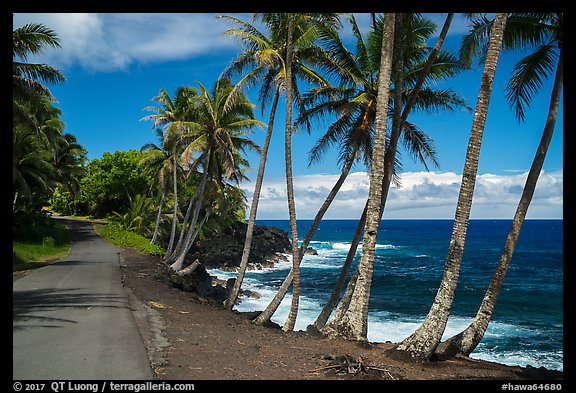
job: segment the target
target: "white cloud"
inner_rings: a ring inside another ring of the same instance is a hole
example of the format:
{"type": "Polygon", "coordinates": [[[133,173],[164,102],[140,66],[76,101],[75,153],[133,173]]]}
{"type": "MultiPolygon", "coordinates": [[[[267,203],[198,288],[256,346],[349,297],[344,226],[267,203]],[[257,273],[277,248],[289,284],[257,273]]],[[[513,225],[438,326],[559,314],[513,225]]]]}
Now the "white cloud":
{"type": "MultiPolygon", "coordinates": [[[[400,188],[392,187],[388,197],[384,218],[453,218],[462,176],[452,172],[407,172],[402,174],[402,184],[400,188]]],[[[472,209],[471,218],[512,218],[524,186],[527,172],[509,175],[482,174],[478,175],[472,209]]],[[[349,175],[325,216],[328,219],[359,219],[368,195],[369,181],[366,172],[354,172],[349,175]]],[[[294,182],[297,218],[302,219],[312,219],[337,179],[339,175],[317,174],[294,177],[294,182]]],[[[563,171],[546,173],[542,171],[527,217],[530,218],[562,218],[563,196],[563,171]]],[[[258,219],[287,219],[286,185],[283,179],[269,180],[265,179],[259,203],[258,219]]],[[[253,191],[253,183],[242,184],[249,199],[253,191]]]]}
{"type": "Polygon", "coordinates": [[[112,14],[64,13],[52,13],[48,14],[14,14],[14,28],[30,23],[42,23],[56,32],[61,42],[61,49],[49,49],[36,60],[64,69],[76,64],[90,71],[113,71],[125,69],[128,65],[139,62],[143,63],[182,59],[234,47],[235,43],[229,38],[222,35],[230,26],[224,22],[216,19],[216,14],[193,13],[189,14],[140,14],[134,13],[112,14]]]}
{"type": "MultiPolygon", "coordinates": [[[[47,49],[44,54],[30,60],[50,64],[64,71],[75,64],[91,72],[124,70],[131,64],[184,59],[225,49],[236,50],[237,42],[222,33],[233,26],[226,21],[215,18],[219,14],[200,13],[34,13],[16,13],[13,17],[13,28],[19,27],[27,23],[42,23],[54,30],[60,39],[62,48],[56,49],[47,49]]],[[[449,34],[463,33],[466,23],[461,14],[456,14],[449,34]]],[[[366,32],[371,26],[371,14],[356,14],[357,21],[362,31],[366,32]]],[[[437,23],[439,32],[446,14],[426,14],[437,23]]],[[[250,14],[231,14],[251,22],[250,14]]],[[[344,22],[344,34],[351,35],[348,23],[344,22]]]]}

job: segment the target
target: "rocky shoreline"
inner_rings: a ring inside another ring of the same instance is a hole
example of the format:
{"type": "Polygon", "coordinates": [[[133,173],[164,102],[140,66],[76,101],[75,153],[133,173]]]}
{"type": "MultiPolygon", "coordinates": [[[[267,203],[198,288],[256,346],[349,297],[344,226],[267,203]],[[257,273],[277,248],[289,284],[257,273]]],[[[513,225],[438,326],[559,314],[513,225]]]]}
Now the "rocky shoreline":
{"type": "MultiPolygon", "coordinates": [[[[222,280],[210,275],[206,269],[218,269],[226,271],[237,271],[240,265],[246,233],[247,223],[238,222],[229,228],[221,232],[215,233],[195,243],[188,254],[186,266],[197,262],[197,267],[189,274],[179,274],[173,271],[167,265],[157,265],[156,277],[170,286],[192,294],[200,299],[216,304],[221,304],[227,297],[234,284],[235,279],[222,280]]],[[[255,225],[252,245],[247,268],[249,270],[258,270],[274,267],[276,263],[289,260],[285,254],[289,252],[291,244],[286,231],[272,226],[255,225]]],[[[260,294],[255,291],[241,290],[240,295],[255,298],[261,298],[260,294]]],[[[315,252],[311,250],[307,252],[315,252]]]]}
{"type": "MultiPolygon", "coordinates": [[[[228,228],[196,242],[188,254],[188,261],[198,260],[201,265],[208,269],[216,268],[227,271],[236,271],[240,264],[246,234],[247,224],[242,222],[238,222],[228,228]]],[[[272,226],[254,225],[252,245],[247,270],[258,269],[273,267],[276,262],[288,260],[282,254],[290,252],[291,244],[287,232],[281,229],[272,226]]]]}

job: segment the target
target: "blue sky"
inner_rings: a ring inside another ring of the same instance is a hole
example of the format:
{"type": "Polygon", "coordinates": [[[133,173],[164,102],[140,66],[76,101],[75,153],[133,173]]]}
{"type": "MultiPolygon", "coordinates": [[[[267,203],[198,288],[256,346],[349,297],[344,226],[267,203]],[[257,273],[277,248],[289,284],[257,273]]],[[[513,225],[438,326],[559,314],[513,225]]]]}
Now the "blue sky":
{"type": "MultiPolygon", "coordinates": [[[[196,86],[196,80],[209,87],[241,48],[236,41],[222,34],[230,25],[213,14],[124,14],[14,14],[14,28],[33,22],[43,23],[56,31],[61,40],[62,49],[48,51],[30,61],[47,63],[60,69],[67,79],[65,84],[50,87],[62,110],[67,132],[74,134],[87,150],[89,159],[100,158],[104,152],[139,148],[147,143],[156,141],[149,122],[139,121],[149,113],[143,110],[162,87],[172,94],[180,84],[196,86]]],[[[523,123],[519,124],[506,104],[504,88],[513,66],[523,53],[503,53],[498,64],[480,158],[472,218],[511,218],[513,214],[544,125],[548,107],[552,81],[546,81],[539,95],[535,97],[523,123]]],[[[391,190],[384,218],[453,218],[473,113],[458,111],[432,115],[414,114],[409,117],[434,139],[441,167],[426,173],[422,165],[411,162],[408,155],[403,156],[402,187],[391,190]]],[[[323,132],[319,127],[311,135],[301,131],[293,137],[293,157],[297,214],[300,219],[312,218],[339,174],[336,162],[336,151],[330,152],[321,164],[308,167],[307,153],[323,132]]],[[[554,135],[529,213],[528,218],[563,218],[563,100],[554,135]]],[[[283,138],[284,110],[280,109],[277,115],[258,215],[259,219],[283,219],[288,217],[285,193],[283,138]]],[[[368,178],[361,166],[356,166],[326,217],[358,219],[367,196],[368,178]]],[[[476,66],[439,87],[452,87],[466,98],[470,107],[474,108],[482,69],[476,66]]],[[[466,21],[457,14],[444,47],[455,51],[459,47],[461,35],[466,32],[466,21]]],[[[251,169],[246,174],[253,180],[256,175],[258,156],[248,155],[251,169]]],[[[358,21],[365,29],[369,24],[369,14],[356,14],[358,21]]],[[[434,20],[441,27],[446,14],[425,14],[434,20]]],[[[259,145],[264,141],[263,129],[252,136],[259,145]]],[[[243,183],[243,187],[250,199],[254,183],[243,183]]],[[[256,114],[261,121],[268,122],[268,112],[256,114]]],[[[248,96],[256,103],[256,91],[249,91],[248,96]]],[[[249,22],[250,14],[234,14],[249,22]]]]}

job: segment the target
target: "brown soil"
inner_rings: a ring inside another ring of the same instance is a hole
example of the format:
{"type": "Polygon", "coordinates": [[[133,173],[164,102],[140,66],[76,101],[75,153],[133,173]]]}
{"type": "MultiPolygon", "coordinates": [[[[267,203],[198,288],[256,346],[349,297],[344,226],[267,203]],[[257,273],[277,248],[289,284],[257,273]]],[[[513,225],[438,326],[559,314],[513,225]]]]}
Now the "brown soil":
{"type": "Polygon", "coordinates": [[[496,379],[500,380],[553,379],[563,379],[563,373],[542,368],[510,366],[462,357],[442,362],[414,363],[391,359],[382,353],[393,345],[382,343],[366,345],[314,336],[304,332],[286,333],[279,329],[253,325],[245,315],[226,310],[205,300],[171,287],[156,278],[160,258],[140,254],[131,249],[121,249],[123,278],[125,286],[133,296],[132,307],[135,311],[157,378],[163,380],[355,380],[363,379],[378,380],[463,380],[496,379]]]}

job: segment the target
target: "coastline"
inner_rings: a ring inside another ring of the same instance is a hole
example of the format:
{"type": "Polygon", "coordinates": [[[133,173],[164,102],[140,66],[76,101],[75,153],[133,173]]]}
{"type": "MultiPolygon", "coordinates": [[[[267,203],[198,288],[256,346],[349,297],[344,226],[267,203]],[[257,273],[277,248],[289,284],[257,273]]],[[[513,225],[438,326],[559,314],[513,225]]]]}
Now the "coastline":
{"type": "Polygon", "coordinates": [[[160,258],[141,254],[131,249],[120,248],[123,283],[133,296],[135,304],[132,308],[138,311],[142,336],[147,345],[152,365],[158,380],[385,380],[563,380],[563,372],[541,368],[513,366],[463,357],[441,362],[413,363],[385,358],[383,351],[393,345],[389,343],[373,343],[366,345],[314,336],[304,332],[285,333],[278,329],[253,325],[246,316],[236,311],[225,310],[214,302],[169,286],[158,279],[157,274],[160,258]]]}

